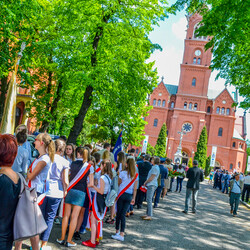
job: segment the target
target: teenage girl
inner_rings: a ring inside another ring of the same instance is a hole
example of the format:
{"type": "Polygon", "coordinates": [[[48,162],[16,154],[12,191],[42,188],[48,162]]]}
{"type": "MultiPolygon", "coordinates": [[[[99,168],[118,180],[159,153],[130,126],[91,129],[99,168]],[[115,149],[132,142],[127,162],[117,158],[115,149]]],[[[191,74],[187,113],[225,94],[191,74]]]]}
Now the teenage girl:
{"type": "Polygon", "coordinates": [[[112,169],[112,163],[106,160],[101,163],[101,176],[98,182],[98,185],[93,187],[96,192],[93,203],[92,204],[92,208],[93,212],[91,214],[91,239],[87,241],[82,242],[83,245],[94,248],[99,244],[98,234],[99,235],[102,233],[97,231],[98,221],[100,222],[100,219],[103,219],[106,210],[105,199],[106,196],[110,190],[112,178],[113,178],[112,169]],[[96,216],[93,214],[98,214],[94,212],[97,211],[100,216],[101,217],[97,220],[96,216]]]}

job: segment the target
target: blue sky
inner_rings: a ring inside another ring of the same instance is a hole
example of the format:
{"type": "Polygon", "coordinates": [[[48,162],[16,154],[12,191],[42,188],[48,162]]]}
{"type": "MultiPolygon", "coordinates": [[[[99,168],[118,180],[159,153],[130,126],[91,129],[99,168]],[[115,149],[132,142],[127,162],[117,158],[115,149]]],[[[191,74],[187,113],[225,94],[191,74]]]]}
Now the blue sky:
{"type": "MultiPolygon", "coordinates": [[[[151,32],[150,36],[150,40],[154,43],[158,43],[162,47],[162,51],[156,51],[151,55],[150,61],[155,61],[155,65],[157,69],[159,78],[158,77],[159,83],[163,75],[164,79],[164,83],[178,85],[180,72],[180,65],[182,61],[184,49],[184,40],[186,35],[187,23],[185,15],[185,11],[181,11],[175,15],[170,15],[169,18],[164,21],[159,23],[160,25],[159,27],[155,27],[153,32],[151,32]]],[[[222,79],[215,80],[217,72],[212,72],[209,83],[209,89],[223,90],[225,88],[224,84],[226,82],[222,79]]],[[[248,133],[247,138],[250,139],[250,112],[247,115],[247,127],[248,133]]],[[[235,91],[235,87],[229,86],[229,91],[233,96],[232,92],[235,91]]],[[[244,110],[238,109],[236,115],[242,115],[244,110]]]]}

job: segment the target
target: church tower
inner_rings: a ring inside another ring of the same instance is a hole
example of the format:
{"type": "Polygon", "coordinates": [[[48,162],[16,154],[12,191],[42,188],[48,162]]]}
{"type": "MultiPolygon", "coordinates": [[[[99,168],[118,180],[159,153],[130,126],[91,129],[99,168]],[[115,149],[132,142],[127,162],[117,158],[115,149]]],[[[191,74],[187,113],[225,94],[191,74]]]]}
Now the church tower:
{"type": "Polygon", "coordinates": [[[211,50],[205,50],[205,45],[209,42],[210,38],[208,37],[201,37],[197,35],[197,30],[203,17],[196,13],[188,16],[188,25],[183,58],[180,74],[178,90],[176,94],[176,100],[173,115],[171,118],[169,129],[169,153],[173,156],[176,152],[180,139],[179,133],[183,129],[186,133],[183,138],[182,147],[183,152],[186,152],[188,157],[193,157],[196,150],[196,144],[198,141],[202,128],[206,125],[208,125],[206,121],[206,113],[208,97],[208,88],[211,71],[209,68],[212,55],[211,50]]]}
{"type": "Polygon", "coordinates": [[[211,71],[209,68],[211,61],[212,54],[210,49],[205,52],[205,46],[211,38],[207,37],[201,37],[197,35],[197,30],[200,26],[200,24],[202,17],[195,13],[195,14],[188,16],[188,24],[187,33],[185,41],[185,45],[183,59],[181,66],[181,70],[179,82],[178,94],[185,95],[192,95],[204,97],[207,97],[208,87],[211,71]]]}

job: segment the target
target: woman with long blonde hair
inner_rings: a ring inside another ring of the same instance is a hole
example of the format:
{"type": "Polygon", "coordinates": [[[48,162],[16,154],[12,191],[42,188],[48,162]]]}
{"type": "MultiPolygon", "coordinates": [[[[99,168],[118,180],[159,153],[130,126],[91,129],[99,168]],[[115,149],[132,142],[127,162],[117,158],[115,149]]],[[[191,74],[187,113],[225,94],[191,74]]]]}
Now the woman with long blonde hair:
{"type": "Polygon", "coordinates": [[[76,228],[79,214],[81,210],[84,205],[85,198],[87,194],[87,179],[89,176],[89,182],[93,187],[94,179],[94,168],[88,163],[90,154],[88,148],[78,147],[76,150],[77,156],[77,160],[71,163],[70,170],[70,181],[69,185],[68,192],[65,198],[65,206],[63,218],[62,223],[62,227],[61,238],[56,241],[63,246],[66,243],[67,247],[73,247],[77,245],[76,243],[72,241],[72,238],[76,228]],[[66,231],[68,226],[69,218],[70,218],[69,232],[66,242],[65,241],[66,231]]]}
{"type": "Polygon", "coordinates": [[[135,164],[135,160],[132,158],[128,158],[127,162],[126,167],[124,170],[119,173],[119,181],[118,179],[119,189],[117,199],[117,206],[116,227],[116,234],[111,236],[113,237],[112,238],[120,241],[124,241],[125,223],[125,216],[130,204],[134,206],[137,189],[138,178],[138,174],[136,173],[135,164]]]}
{"type": "Polygon", "coordinates": [[[103,232],[99,231],[100,227],[98,227],[98,223],[101,223],[101,221],[105,215],[106,211],[105,198],[109,192],[111,187],[111,182],[113,177],[112,170],[112,162],[106,160],[101,162],[101,176],[99,180],[98,181],[98,185],[93,187],[96,193],[92,203],[91,224],[91,239],[83,242],[81,243],[85,246],[95,248],[99,243],[102,233],[103,232]]]}

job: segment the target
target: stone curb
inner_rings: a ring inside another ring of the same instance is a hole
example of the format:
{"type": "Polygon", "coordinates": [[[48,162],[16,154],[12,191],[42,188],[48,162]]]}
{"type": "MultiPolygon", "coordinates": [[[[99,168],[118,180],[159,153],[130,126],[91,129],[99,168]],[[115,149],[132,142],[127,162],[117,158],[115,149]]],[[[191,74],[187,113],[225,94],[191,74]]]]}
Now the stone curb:
{"type": "Polygon", "coordinates": [[[250,205],[245,202],[241,200],[239,201],[248,208],[250,209],[250,205]]]}

